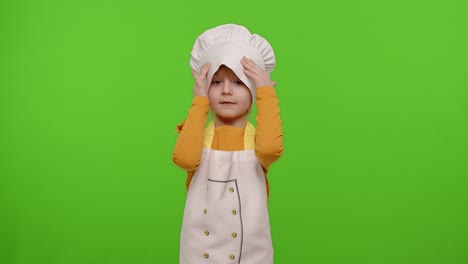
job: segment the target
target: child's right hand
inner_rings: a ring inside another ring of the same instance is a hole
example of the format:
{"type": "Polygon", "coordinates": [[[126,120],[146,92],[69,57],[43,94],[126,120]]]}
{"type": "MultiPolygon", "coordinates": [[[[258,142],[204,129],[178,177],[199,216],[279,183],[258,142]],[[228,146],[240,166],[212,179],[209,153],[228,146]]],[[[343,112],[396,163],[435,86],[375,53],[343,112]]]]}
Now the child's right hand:
{"type": "Polygon", "coordinates": [[[198,76],[194,70],[192,70],[192,74],[195,80],[194,91],[194,96],[203,96],[207,97],[207,88],[205,82],[206,77],[210,67],[210,63],[205,63],[202,67],[198,76]]]}

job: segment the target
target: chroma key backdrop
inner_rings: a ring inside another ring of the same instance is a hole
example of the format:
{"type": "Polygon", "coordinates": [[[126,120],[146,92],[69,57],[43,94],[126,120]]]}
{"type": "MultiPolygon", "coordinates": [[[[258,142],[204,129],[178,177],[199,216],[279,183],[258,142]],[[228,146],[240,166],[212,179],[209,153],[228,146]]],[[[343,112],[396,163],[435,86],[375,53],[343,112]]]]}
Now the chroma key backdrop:
{"type": "MultiPolygon", "coordinates": [[[[270,197],[268,202],[276,264],[467,264],[468,259],[468,6],[465,0],[299,1],[188,1],[104,0],[62,1],[2,0],[0,4],[0,264],[178,264],[179,237],[186,194],[186,173],[172,163],[172,151],[177,138],[176,125],[184,120],[193,98],[193,81],[189,66],[190,52],[197,36],[207,29],[227,22],[242,25],[266,38],[274,48],[278,65],[270,77],[277,82],[284,136],[284,154],[269,171],[270,197]]],[[[255,108],[249,119],[255,124],[255,108]]]]}

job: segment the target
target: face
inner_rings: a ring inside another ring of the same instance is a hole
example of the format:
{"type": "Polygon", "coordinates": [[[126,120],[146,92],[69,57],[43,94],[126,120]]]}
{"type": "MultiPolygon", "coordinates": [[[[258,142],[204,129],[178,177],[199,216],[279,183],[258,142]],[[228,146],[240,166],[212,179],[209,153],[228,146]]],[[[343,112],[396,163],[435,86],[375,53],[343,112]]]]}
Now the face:
{"type": "Polygon", "coordinates": [[[216,115],[215,122],[219,125],[230,125],[240,127],[245,126],[250,107],[252,103],[252,97],[249,89],[236,75],[231,69],[223,65],[222,65],[213,76],[209,89],[208,94],[211,108],[216,115]]]}

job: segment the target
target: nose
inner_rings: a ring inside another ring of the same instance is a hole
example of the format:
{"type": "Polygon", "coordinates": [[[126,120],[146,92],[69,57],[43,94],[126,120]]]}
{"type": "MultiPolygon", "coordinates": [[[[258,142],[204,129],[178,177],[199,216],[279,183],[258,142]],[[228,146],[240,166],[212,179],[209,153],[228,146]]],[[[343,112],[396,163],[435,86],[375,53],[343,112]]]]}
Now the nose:
{"type": "Polygon", "coordinates": [[[224,82],[222,89],[222,95],[232,95],[233,91],[232,83],[228,82],[224,82]]]}

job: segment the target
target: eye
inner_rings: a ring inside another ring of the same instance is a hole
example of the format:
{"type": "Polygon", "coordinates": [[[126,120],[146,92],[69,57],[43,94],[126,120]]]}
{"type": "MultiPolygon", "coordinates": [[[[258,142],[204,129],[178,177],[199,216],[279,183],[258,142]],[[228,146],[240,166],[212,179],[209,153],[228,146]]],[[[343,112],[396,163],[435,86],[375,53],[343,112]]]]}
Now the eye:
{"type": "Polygon", "coordinates": [[[211,84],[218,85],[222,82],[219,80],[212,80],[211,84]]]}
{"type": "Polygon", "coordinates": [[[243,86],[244,84],[242,81],[238,80],[234,81],[234,84],[237,86],[243,86]]]}

